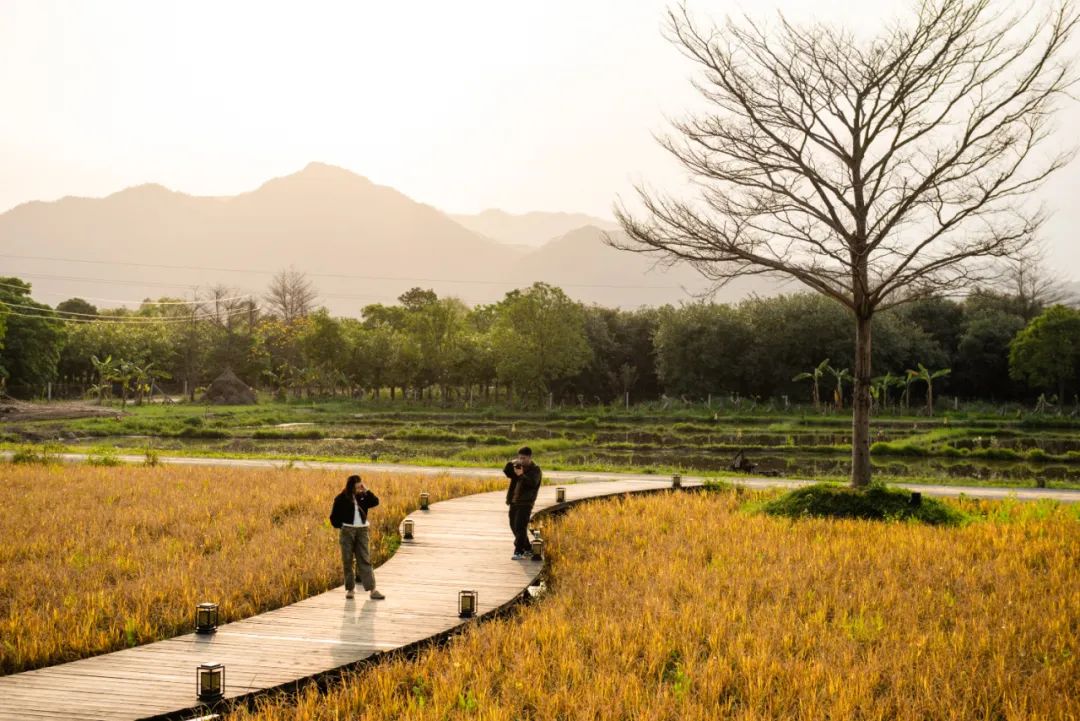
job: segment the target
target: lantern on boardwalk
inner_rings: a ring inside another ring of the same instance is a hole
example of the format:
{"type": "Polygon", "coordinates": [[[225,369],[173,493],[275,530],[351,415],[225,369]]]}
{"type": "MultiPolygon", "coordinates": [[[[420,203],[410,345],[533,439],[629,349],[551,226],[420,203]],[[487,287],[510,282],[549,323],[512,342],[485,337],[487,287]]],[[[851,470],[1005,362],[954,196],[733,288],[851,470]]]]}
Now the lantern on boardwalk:
{"type": "Polygon", "coordinates": [[[535,561],[539,561],[543,560],[543,555],[544,543],[543,539],[538,536],[532,539],[530,545],[532,554],[531,559],[535,561]]]}
{"type": "Polygon", "coordinates": [[[224,665],[217,663],[205,663],[199,665],[197,671],[197,693],[200,701],[217,701],[223,698],[225,687],[225,672],[224,665]]]}
{"type": "Polygon", "coordinates": [[[211,634],[216,631],[218,623],[218,604],[210,602],[204,602],[198,604],[196,608],[195,621],[195,632],[198,634],[211,634]]]}
{"type": "Polygon", "coordinates": [[[425,511],[429,511],[429,494],[426,492],[420,492],[420,510],[425,511]]]}
{"type": "Polygon", "coordinates": [[[682,481],[681,474],[673,474],[672,479],[672,488],[677,490],[682,488],[682,481]]]}
{"type": "Polygon", "coordinates": [[[461,590],[458,595],[459,616],[463,618],[470,618],[476,615],[478,603],[478,593],[474,590],[461,590]]]}
{"type": "Polygon", "coordinates": [[[566,499],[566,487],[556,487],[556,503],[564,503],[566,499]]]}
{"type": "Polygon", "coordinates": [[[411,519],[405,519],[402,524],[402,536],[404,540],[412,540],[414,537],[414,521],[411,519]]]}

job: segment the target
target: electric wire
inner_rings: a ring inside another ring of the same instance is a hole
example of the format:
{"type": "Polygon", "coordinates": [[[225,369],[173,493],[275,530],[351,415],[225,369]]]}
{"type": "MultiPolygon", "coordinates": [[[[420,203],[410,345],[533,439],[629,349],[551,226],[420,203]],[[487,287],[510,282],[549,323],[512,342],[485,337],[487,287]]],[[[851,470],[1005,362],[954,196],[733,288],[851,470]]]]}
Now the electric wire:
{"type": "MultiPolygon", "coordinates": [[[[0,258],[120,266],[208,272],[231,272],[273,276],[280,271],[245,268],[247,269],[218,267],[141,263],[126,261],[111,261],[12,254],[0,254],[0,258]]],[[[347,274],[310,272],[305,274],[312,277],[370,281],[385,281],[435,283],[451,283],[500,286],[516,286],[519,282],[513,280],[432,278],[397,276],[359,275],[347,274]]],[[[565,288],[639,289],[676,289],[680,287],[676,285],[594,284],[570,284],[560,284],[565,288]]]]}

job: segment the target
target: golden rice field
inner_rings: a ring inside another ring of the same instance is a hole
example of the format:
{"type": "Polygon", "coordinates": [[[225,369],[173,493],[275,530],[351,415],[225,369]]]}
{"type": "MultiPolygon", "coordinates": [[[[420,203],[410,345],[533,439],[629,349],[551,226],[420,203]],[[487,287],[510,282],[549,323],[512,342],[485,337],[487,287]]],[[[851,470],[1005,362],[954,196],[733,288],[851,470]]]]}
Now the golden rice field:
{"type": "Polygon", "coordinates": [[[326,694],[306,690],[295,699],[266,702],[257,712],[237,711],[231,721],[294,719],[685,719],[988,720],[1077,719],[1080,715],[1080,522],[1076,508],[1041,505],[968,503],[966,508],[990,515],[988,520],[953,529],[894,523],[777,519],[740,512],[736,493],[660,495],[595,503],[548,524],[551,591],[543,601],[508,618],[472,626],[445,648],[423,651],[416,660],[394,659],[348,676],[326,694]]]}
{"type": "MultiPolygon", "coordinates": [[[[84,657],[191,631],[195,604],[208,599],[220,603],[223,620],[234,620],[297,601],[342,583],[337,536],[327,520],[333,497],[343,488],[346,473],[295,469],[235,469],[229,468],[50,466],[4,464],[0,469],[0,672],[5,674],[84,657]]],[[[371,515],[373,564],[392,554],[400,520],[417,505],[420,490],[428,490],[432,501],[504,486],[503,481],[375,473],[363,475],[382,503],[371,515]]]]}

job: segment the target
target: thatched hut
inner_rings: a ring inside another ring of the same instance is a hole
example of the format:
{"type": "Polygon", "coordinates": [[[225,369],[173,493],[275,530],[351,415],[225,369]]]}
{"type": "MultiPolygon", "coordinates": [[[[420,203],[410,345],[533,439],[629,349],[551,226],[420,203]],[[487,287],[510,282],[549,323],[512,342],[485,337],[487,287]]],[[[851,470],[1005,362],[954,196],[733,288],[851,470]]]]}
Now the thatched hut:
{"type": "Polygon", "coordinates": [[[204,400],[211,403],[232,405],[253,404],[258,403],[255,391],[240,380],[231,369],[227,368],[223,373],[210,384],[205,393],[204,400]]]}

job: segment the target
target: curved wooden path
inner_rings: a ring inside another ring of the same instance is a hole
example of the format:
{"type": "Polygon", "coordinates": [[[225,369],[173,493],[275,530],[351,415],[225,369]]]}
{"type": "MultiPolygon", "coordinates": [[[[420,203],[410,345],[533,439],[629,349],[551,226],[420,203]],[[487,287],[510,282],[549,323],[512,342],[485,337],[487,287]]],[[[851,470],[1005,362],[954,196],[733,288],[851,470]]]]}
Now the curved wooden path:
{"type": "MultiPolygon", "coordinates": [[[[217,662],[225,665],[227,700],[296,683],[394,649],[404,648],[447,633],[466,622],[457,615],[457,592],[466,588],[478,591],[479,615],[490,613],[516,600],[540,574],[541,562],[511,560],[513,546],[503,492],[491,492],[444,501],[409,516],[415,522],[415,539],[403,542],[396,554],[375,571],[378,587],[388,598],[374,602],[359,590],[355,600],[345,600],[343,586],[286,607],[222,626],[211,636],[188,635],[82,660],[0,678],[0,719],[140,719],[164,715],[197,714],[196,668],[200,663],[217,662]]],[[[651,479],[568,484],[565,505],[589,498],[670,488],[671,480],[651,479]]],[[[555,486],[543,486],[533,513],[557,508],[555,486]]]]}

